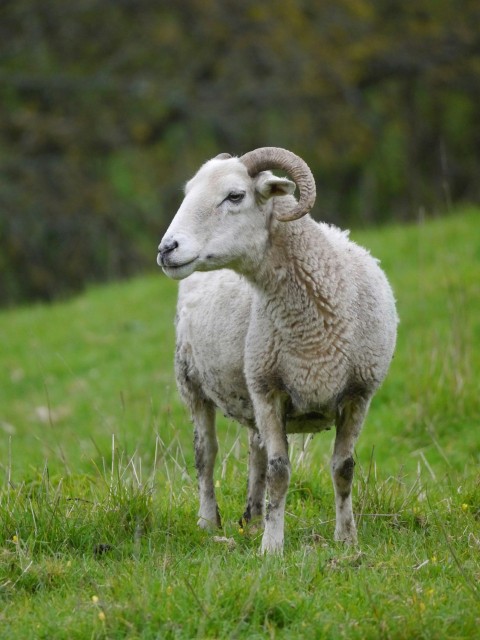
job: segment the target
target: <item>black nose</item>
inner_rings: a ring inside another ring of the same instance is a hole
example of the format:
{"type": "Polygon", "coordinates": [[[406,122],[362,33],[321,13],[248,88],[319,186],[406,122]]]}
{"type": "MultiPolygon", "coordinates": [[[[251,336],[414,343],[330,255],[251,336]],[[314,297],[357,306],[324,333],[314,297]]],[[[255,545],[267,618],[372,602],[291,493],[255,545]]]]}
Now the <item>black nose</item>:
{"type": "Polygon", "coordinates": [[[172,240],[161,244],[159,247],[158,251],[161,257],[163,257],[169,253],[170,253],[175,250],[178,246],[178,242],[176,240],[172,240]]]}

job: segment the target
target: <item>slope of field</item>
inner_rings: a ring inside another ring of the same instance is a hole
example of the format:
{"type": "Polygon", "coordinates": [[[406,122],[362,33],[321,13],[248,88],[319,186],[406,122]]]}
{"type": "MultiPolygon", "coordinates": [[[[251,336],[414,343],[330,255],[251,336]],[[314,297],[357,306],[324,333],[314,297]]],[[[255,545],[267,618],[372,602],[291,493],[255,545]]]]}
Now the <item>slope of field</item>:
{"type": "Polygon", "coordinates": [[[333,434],[291,438],[292,484],[289,492],[285,557],[260,559],[258,533],[238,528],[246,480],[246,433],[220,416],[220,449],[216,479],[228,545],[195,528],[196,499],[191,424],[175,390],[173,366],[176,284],[158,273],[127,283],[93,289],[66,303],[5,311],[0,314],[0,591],[0,638],[149,638],[162,637],[471,638],[479,626],[480,510],[480,212],[471,208],[442,219],[351,234],[380,258],[395,289],[401,321],[397,351],[389,377],[376,397],[358,445],[354,506],[359,524],[360,549],[345,549],[333,542],[333,497],[328,468],[333,434]]]}

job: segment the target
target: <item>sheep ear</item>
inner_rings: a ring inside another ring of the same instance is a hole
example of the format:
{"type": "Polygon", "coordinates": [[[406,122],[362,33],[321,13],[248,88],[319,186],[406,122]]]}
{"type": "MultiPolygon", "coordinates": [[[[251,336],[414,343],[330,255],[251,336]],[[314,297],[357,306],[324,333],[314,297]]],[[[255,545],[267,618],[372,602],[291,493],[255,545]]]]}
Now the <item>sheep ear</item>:
{"type": "Polygon", "coordinates": [[[268,173],[260,174],[257,179],[256,190],[265,200],[272,197],[290,195],[294,193],[296,187],[295,183],[285,178],[281,178],[274,176],[269,172],[268,173]]]}

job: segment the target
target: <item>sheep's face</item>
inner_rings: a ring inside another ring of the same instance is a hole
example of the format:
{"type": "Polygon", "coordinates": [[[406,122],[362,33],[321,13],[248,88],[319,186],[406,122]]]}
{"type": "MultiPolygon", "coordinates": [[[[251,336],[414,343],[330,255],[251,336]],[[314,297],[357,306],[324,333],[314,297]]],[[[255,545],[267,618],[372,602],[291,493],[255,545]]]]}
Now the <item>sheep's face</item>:
{"type": "Polygon", "coordinates": [[[205,271],[228,267],[240,271],[252,268],[261,261],[268,238],[272,206],[271,200],[272,196],[283,196],[292,194],[296,185],[288,179],[274,177],[270,171],[261,172],[253,178],[249,176],[246,168],[238,158],[225,159],[214,159],[206,163],[186,185],[184,200],[160,244],[157,262],[168,276],[175,279],[183,279],[195,271],[205,271]]]}

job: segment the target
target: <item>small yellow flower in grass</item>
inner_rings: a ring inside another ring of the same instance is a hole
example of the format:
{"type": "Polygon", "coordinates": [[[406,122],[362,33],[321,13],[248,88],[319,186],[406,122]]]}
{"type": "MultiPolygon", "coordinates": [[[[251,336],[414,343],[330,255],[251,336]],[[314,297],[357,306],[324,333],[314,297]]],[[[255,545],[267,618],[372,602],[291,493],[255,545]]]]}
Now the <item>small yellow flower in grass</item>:
{"type": "Polygon", "coordinates": [[[239,534],[242,535],[244,534],[244,530],[241,526],[238,530],[239,534]]]}
{"type": "Polygon", "coordinates": [[[432,556],[431,560],[432,564],[436,564],[437,562],[437,558],[434,554],[434,556],[432,556]]]}
{"type": "Polygon", "coordinates": [[[12,540],[15,544],[18,543],[18,539],[17,535],[13,535],[12,540]]]}
{"type": "Polygon", "coordinates": [[[434,590],[435,589],[431,588],[429,589],[425,592],[427,596],[428,595],[431,598],[434,594],[434,590]]]}
{"type": "Polygon", "coordinates": [[[215,487],[218,488],[220,487],[220,482],[218,479],[215,483],[215,487]]]}
{"type": "Polygon", "coordinates": [[[465,503],[464,502],[461,506],[463,512],[464,510],[464,512],[468,511],[469,507],[469,505],[465,503]]]}
{"type": "Polygon", "coordinates": [[[95,604],[97,604],[99,601],[99,599],[97,595],[93,595],[91,598],[92,602],[95,604]]]}
{"type": "Polygon", "coordinates": [[[173,592],[173,588],[170,586],[168,586],[166,590],[166,593],[169,597],[173,592]]]}
{"type": "Polygon", "coordinates": [[[105,621],[106,617],[104,612],[103,611],[99,611],[98,614],[98,619],[103,622],[105,621]]]}

